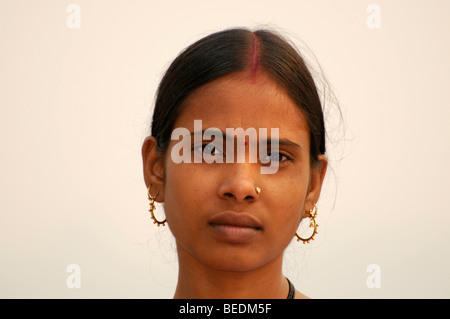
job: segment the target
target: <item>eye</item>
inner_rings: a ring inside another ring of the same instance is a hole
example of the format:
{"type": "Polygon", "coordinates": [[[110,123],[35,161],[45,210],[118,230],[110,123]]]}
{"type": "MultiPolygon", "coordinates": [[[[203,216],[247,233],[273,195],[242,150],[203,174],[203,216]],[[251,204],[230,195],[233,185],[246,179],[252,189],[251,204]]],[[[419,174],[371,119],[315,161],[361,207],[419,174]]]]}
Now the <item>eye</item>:
{"type": "Polygon", "coordinates": [[[217,147],[213,145],[208,144],[203,146],[203,153],[207,152],[207,154],[223,156],[223,152],[217,147]]]}
{"type": "Polygon", "coordinates": [[[261,161],[267,163],[270,161],[270,162],[275,161],[281,162],[292,161],[292,158],[288,156],[285,154],[277,152],[274,152],[262,158],[265,161],[261,161]]]}
{"type": "Polygon", "coordinates": [[[215,145],[207,144],[202,144],[204,145],[200,145],[194,146],[193,150],[197,153],[199,153],[203,154],[207,156],[212,155],[224,156],[223,152],[216,146],[215,145]]]}

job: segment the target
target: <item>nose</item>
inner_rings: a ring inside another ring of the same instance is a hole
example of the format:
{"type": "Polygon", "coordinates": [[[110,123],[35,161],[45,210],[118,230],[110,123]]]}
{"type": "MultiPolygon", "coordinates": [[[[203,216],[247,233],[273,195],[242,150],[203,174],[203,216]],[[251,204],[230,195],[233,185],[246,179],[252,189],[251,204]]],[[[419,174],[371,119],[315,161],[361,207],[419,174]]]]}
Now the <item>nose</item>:
{"type": "Polygon", "coordinates": [[[230,200],[230,199],[234,200],[239,203],[246,202],[253,202],[259,199],[259,195],[256,189],[257,185],[256,184],[255,177],[260,174],[252,167],[253,165],[246,163],[238,163],[232,164],[236,168],[227,172],[227,176],[221,184],[218,191],[219,196],[222,198],[230,200]]]}

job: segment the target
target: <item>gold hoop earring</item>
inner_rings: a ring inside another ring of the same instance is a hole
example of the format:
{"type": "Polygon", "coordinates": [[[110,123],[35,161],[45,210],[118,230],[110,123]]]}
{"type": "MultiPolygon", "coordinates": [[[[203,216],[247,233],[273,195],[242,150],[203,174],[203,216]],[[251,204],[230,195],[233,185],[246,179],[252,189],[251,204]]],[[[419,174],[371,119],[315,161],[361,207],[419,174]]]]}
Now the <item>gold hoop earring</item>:
{"type": "Polygon", "coordinates": [[[309,226],[310,228],[314,226],[314,230],[311,236],[305,239],[300,237],[297,232],[295,234],[297,238],[297,241],[303,241],[303,244],[309,243],[312,240],[314,240],[314,237],[317,233],[318,235],[317,228],[320,225],[316,222],[317,212],[317,207],[314,203],[314,207],[313,209],[309,211],[309,216],[307,217],[311,219],[309,226]],[[314,209],[314,214],[313,212],[314,209]]]}
{"type": "Polygon", "coordinates": [[[151,184],[148,188],[148,196],[150,203],[150,207],[149,212],[151,213],[151,217],[153,220],[155,225],[156,223],[159,228],[160,225],[165,226],[166,220],[165,218],[163,221],[158,221],[155,216],[154,213],[155,208],[156,208],[154,203],[156,198],[156,196],[154,197],[150,194],[151,186],[152,186],[151,184]]]}

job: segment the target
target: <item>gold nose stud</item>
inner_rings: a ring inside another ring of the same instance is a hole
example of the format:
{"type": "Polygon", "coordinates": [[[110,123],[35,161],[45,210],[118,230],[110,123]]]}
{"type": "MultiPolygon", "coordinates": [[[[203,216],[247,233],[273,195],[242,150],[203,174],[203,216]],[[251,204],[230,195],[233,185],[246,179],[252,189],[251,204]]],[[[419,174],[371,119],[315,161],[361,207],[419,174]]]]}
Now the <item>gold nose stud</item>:
{"type": "Polygon", "coordinates": [[[256,187],[255,189],[257,194],[259,195],[261,192],[261,188],[260,187],[256,187]]]}

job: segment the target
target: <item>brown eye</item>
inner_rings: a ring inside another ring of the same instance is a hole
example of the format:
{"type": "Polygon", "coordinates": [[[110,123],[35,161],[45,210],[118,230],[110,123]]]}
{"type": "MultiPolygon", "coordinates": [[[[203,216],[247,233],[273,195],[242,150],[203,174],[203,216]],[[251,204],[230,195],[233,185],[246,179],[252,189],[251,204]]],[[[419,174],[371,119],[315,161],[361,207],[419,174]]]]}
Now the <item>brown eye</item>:
{"type": "Polygon", "coordinates": [[[206,156],[211,155],[225,156],[224,155],[223,153],[217,146],[208,144],[204,144],[202,145],[194,146],[193,150],[198,153],[200,153],[200,152],[205,155],[206,152],[206,156]]]}
{"type": "Polygon", "coordinates": [[[292,158],[282,153],[277,152],[273,152],[263,158],[265,163],[272,162],[272,161],[279,162],[292,161],[292,158]]]}

